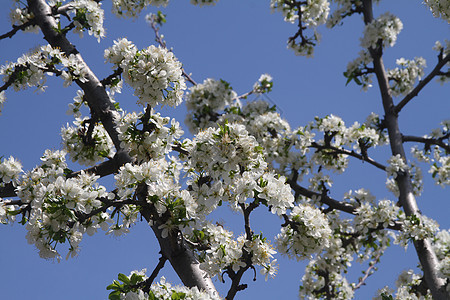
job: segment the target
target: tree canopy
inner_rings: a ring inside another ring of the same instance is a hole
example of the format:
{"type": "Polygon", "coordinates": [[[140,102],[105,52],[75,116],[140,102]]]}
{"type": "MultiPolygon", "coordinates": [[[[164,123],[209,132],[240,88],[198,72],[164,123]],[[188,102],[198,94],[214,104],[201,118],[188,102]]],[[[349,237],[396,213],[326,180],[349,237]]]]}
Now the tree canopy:
{"type": "Polygon", "coordinates": [[[82,297],[120,299],[207,299],[287,296],[305,298],[449,299],[450,241],[446,185],[450,184],[449,107],[449,41],[445,40],[450,12],[445,0],[412,4],[408,1],[294,1],[290,0],[254,1],[132,1],[26,1],[13,1],[10,15],[1,19],[1,49],[0,124],[3,128],[0,170],[0,223],[16,225],[3,227],[2,265],[7,267],[0,280],[11,286],[3,293],[10,299],[27,297],[25,286],[41,297],[70,299],[82,297]],[[51,273],[59,283],[44,284],[51,273]],[[36,262],[38,256],[61,264],[36,262]]]}

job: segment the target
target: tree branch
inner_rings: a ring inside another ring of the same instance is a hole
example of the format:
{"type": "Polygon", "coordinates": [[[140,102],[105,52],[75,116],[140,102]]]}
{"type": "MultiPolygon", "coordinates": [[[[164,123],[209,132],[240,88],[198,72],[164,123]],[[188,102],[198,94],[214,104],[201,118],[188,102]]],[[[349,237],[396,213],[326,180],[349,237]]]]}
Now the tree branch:
{"type": "MultiPolygon", "coordinates": [[[[211,279],[207,273],[200,269],[199,264],[192,251],[184,239],[181,232],[178,231],[171,233],[166,237],[162,237],[162,229],[159,227],[164,223],[162,221],[157,219],[158,214],[150,205],[142,206],[141,213],[146,220],[146,221],[152,224],[151,227],[160,245],[162,255],[167,258],[184,285],[188,287],[193,287],[195,286],[201,290],[203,290],[219,295],[211,279]]],[[[145,185],[137,190],[136,194],[139,200],[145,201],[147,190],[147,186],[145,185]]]]}
{"type": "MultiPolygon", "coordinates": [[[[403,144],[403,139],[399,128],[398,117],[398,110],[395,106],[390,92],[388,80],[384,66],[381,51],[370,48],[369,51],[373,60],[374,67],[382,100],[385,116],[385,121],[389,137],[392,155],[400,155],[407,162],[403,144]]],[[[431,242],[427,239],[418,241],[414,243],[417,254],[424,272],[425,279],[430,289],[434,299],[450,299],[450,297],[445,289],[445,280],[438,276],[438,270],[439,262],[431,246],[431,242]]],[[[400,192],[399,201],[403,208],[407,216],[420,214],[413,192],[413,188],[409,172],[404,172],[396,177],[396,181],[400,192]]],[[[373,21],[372,0],[363,0],[363,12],[365,25],[373,21]]]]}
{"type": "Polygon", "coordinates": [[[20,25],[12,25],[13,29],[10,31],[2,35],[0,35],[0,39],[11,38],[20,30],[25,30],[27,27],[36,25],[35,19],[32,19],[20,25]]]}
{"type": "Polygon", "coordinates": [[[382,254],[382,252],[379,252],[375,257],[369,264],[369,266],[364,272],[365,275],[361,278],[360,277],[357,285],[353,287],[353,290],[357,290],[358,289],[362,286],[366,284],[365,282],[368,278],[368,277],[374,273],[371,271],[376,269],[375,264],[379,262],[382,254]]]}
{"type": "Polygon", "coordinates": [[[140,284],[140,285],[145,293],[149,293],[151,286],[153,282],[157,276],[159,272],[164,266],[167,259],[164,255],[161,255],[161,256],[157,265],[153,271],[150,277],[146,280],[140,284]]]}
{"type": "Polygon", "coordinates": [[[346,212],[350,214],[354,215],[356,214],[356,210],[354,206],[348,203],[339,201],[331,198],[327,195],[311,191],[301,186],[295,181],[291,179],[288,179],[287,182],[295,192],[301,195],[311,199],[312,198],[319,199],[319,201],[329,206],[334,209],[346,212]]]}
{"type": "Polygon", "coordinates": [[[358,159],[362,161],[368,162],[370,164],[384,171],[386,171],[386,167],[382,164],[377,162],[371,158],[370,157],[359,154],[354,151],[347,150],[342,148],[338,148],[330,145],[320,145],[315,142],[314,141],[311,145],[312,148],[315,148],[319,150],[333,150],[334,152],[328,154],[344,154],[358,159]]]}
{"type": "MultiPolygon", "coordinates": [[[[64,35],[59,33],[54,29],[58,27],[55,17],[52,14],[52,8],[43,0],[28,0],[28,5],[30,10],[35,16],[36,23],[41,29],[45,38],[52,47],[58,47],[67,55],[74,54],[78,65],[85,71],[87,82],[82,82],[78,80],[76,82],[85,93],[85,97],[91,110],[98,116],[113,142],[118,153],[122,150],[118,136],[118,132],[114,120],[114,116],[116,110],[103,85],[87,65],[80,54],[64,35]]],[[[129,156],[126,161],[132,161],[129,156]]],[[[128,157],[128,154],[123,155],[128,157]]]]}
{"type": "MultiPolygon", "coordinates": [[[[161,35],[159,33],[159,28],[154,18],[150,18],[149,21],[150,25],[152,28],[155,34],[155,39],[157,43],[161,45],[161,47],[162,47],[169,50],[169,51],[172,51],[170,48],[170,50],[167,47],[166,43],[163,39],[161,35]]],[[[188,81],[193,85],[197,85],[197,83],[189,74],[185,72],[184,68],[182,68],[182,74],[186,79],[188,81]]]]}
{"type": "Polygon", "coordinates": [[[444,66],[449,62],[450,62],[450,55],[447,55],[446,57],[440,58],[434,69],[431,72],[431,73],[418,83],[418,85],[410,92],[406,95],[404,99],[400,101],[394,109],[395,113],[399,113],[407,103],[413,99],[414,97],[418,96],[419,92],[436,76],[440,75],[440,69],[444,66]]]}
{"type": "Polygon", "coordinates": [[[402,136],[403,138],[403,142],[418,142],[423,143],[427,145],[435,145],[439,146],[444,149],[447,153],[450,153],[450,145],[443,142],[444,139],[448,139],[450,136],[450,134],[447,134],[447,135],[441,138],[435,139],[437,138],[429,138],[413,136],[402,136]]]}

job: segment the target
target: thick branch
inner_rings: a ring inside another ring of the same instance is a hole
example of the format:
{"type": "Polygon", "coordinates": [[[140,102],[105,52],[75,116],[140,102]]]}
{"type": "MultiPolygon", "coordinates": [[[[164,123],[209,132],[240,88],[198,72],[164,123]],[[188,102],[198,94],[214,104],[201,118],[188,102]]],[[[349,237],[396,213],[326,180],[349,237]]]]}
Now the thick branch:
{"type": "Polygon", "coordinates": [[[441,59],[440,59],[435,67],[431,72],[431,73],[418,83],[418,84],[411,92],[406,95],[404,99],[400,101],[395,108],[395,113],[399,113],[403,108],[406,104],[419,94],[419,93],[434,77],[440,75],[440,71],[442,67],[446,65],[450,60],[450,55],[448,55],[441,59]]]}
{"type": "Polygon", "coordinates": [[[450,153],[450,145],[443,142],[443,139],[448,138],[449,138],[449,136],[445,136],[447,137],[437,139],[433,138],[429,138],[413,136],[403,136],[403,141],[406,142],[418,142],[423,143],[426,145],[435,145],[439,146],[444,149],[447,153],[450,153]]]}
{"type": "MultiPolygon", "coordinates": [[[[74,54],[78,64],[85,71],[87,82],[75,81],[83,90],[87,101],[90,108],[93,112],[101,121],[112,140],[118,152],[122,151],[114,118],[115,109],[113,104],[108,96],[104,87],[99,80],[86,64],[82,57],[76,49],[63,34],[58,33],[55,29],[57,26],[57,21],[52,15],[52,8],[43,0],[28,0],[29,10],[35,15],[36,23],[41,29],[45,38],[52,47],[58,47],[67,55],[74,54]]],[[[128,157],[127,162],[132,160],[128,157]]]]}
{"type": "MultiPolygon", "coordinates": [[[[167,237],[163,237],[162,232],[163,230],[159,227],[162,223],[154,218],[156,214],[149,205],[142,207],[141,212],[146,221],[152,224],[151,227],[160,245],[162,255],[167,258],[184,285],[191,287],[195,286],[201,290],[204,290],[218,295],[214,285],[210,277],[199,267],[199,263],[180,232],[176,232],[170,233],[167,237]]],[[[138,199],[145,201],[146,193],[146,187],[137,192],[138,199]]]]}
{"type": "MultiPolygon", "coordinates": [[[[406,157],[403,145],[403,139],[399,128],[398,117],[398,111],[395,106],[390,91],[387,77],[380,51],[376,51],[373,49],[368,49],[372,57],[385,114],[385,121],[388,131],[392,155],[400,155],[406,161],[406,157]]],[[[438,276],[438,270],[439,262],[433,250],[429,239],[420,241],[414,243],[424,274],[425,279],[430,289],[434,299],[450,299],[450,297],[445,289],[445,281],[438,276]]],[[[396,181],[400,192],[399,201],[403,208],[407,216],[420,214],[413,192],[413,188],[410,175],[407,171],[402,174],[398,174],[396,181]]],[[[372,0],[363,0],[363,5],[364,21],[367,24],[373,21],[372,0]]]]}
{"type": "Polygon", "coordinates": [[[15,188],[12,183],[6,183],[4,187],[0,187],[0,198],[12,197],[16,197],[17,196],[15,190],[15,188]]]}

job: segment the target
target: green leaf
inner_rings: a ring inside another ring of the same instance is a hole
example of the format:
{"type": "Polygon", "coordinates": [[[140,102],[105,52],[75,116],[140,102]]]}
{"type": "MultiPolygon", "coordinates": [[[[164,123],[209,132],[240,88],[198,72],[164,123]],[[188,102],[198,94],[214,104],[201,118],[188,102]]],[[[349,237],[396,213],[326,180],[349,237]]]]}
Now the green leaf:
{"type": "Polygon", "coordinates": [[[120,291],[113,291],[115,292],[111,292],[108,297],[108,299],[113,300],[119,300],[121,299],[120,294],[121,294],[120,291]]]}
{"type": "Polygon", "coordinates": [[[117,290],[121,288],[122,286],[118,281],[114,280],[112,284],[108,285],[106,289],[109,290],[117,290]]]}
{"type": "Polygon", "coordinates": [[[182,292],[176,292],[174,290],[171,296],[171,299],[174,300],[180,300],[185,298],[186,296],[186,294],[182,292]]]}
{"type": "Polygon", "coordinates": [[[130,279],[125,275],[121,273],[118,274],[118,279],[122,281],[124,283],[128,285],[130,284],[130,279]]]}
{"type": "Polygon", "coordinates": [[[149,291],[148,298],[148,300],[156,300],[156,297],[152,291],[149,291]]]}

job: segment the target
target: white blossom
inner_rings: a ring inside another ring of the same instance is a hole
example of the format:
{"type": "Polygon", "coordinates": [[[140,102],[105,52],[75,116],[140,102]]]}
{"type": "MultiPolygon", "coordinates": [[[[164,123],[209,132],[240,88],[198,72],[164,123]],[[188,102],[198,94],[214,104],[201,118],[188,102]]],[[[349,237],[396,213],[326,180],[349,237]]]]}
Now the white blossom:
{"type": "Polygon", "coordinates": [[[60,255],[56,248],[56,244],[68,241],[70,246],[68,257],[76,255],[79,250],[79,244],[83,234],[90,228],[95,231],[103,222],[110,222],[107,213],[100,213],[85,223],[80,223],[76,216],[78,214],[88,214],[103,204],[99,199],[109,197],[105,187],[99,185],[95,181],[100,177],[82,172],[77,177],[66,178],[67,166],[65,162],[65,151],[46,151],[41,159],[42,165],[25,174],[17,189],[17,194],[23,203],[29,203],[31,208],[26,227],[28,231],[26,238],[30,244],[34,244],[39,251],[39,255],[44,258],[59,259],[60,255]]]}
{"type": "Polygon", "coordinates": [[[2,158],[0,165],[0,187],[4,186],[5,184],[11,182],[15,187],[19,182],[19,175],[23,172],[22,168],[22,164],[13,157],[11,155],[8,159],[2,158]]]}
{"type": "Polygon", "coordinates": [[[188,94],[186,96],[186,106],[189,112],[185,121],[192,132],[196,132],[200,129],[202,129],[215,126],[219,114],[226,106],[230,105],[237,96],[228,83],[222,80],[216,80],[209,78],[204,80],[204,82],[191,87],[188,94]]]}
{"type": "Polygon", "coordinates": [[[383,48],[388,46],[392,47],[395,43],[398,35],[403,28],[403,25],[400,19],[388,12],[387,12],[376,19],[375,19],[365,27],[363,39],[362,37],[361,42],[361,46],[366,49],[371,48],[376,48],[379,40],[381,40],[383,48]]]}
{"type": "Polygon", "coordinates": [[[406,248],[409,241],[416,241],[434,237],[437,231],[439,226],[437,222],[423,215],[413,215],[406,217],[403,223],[402,229],[399,233],[395,241],[396,243],[401,245],[406,248]]]}
{"type": "Polygon", "coordinates": [[[93,35],[97,38],[98,42],[105,36],[105,31],[103,27],[104,12],[101,8],[101,3],[93,0],[76,0],[71,3],[71,7],[72,9],[68,11],[74,14],[73,18],[75,27],[74,31],[82,37],[84,29],[88,30],[89,35],[93,35]]]}
{"type": "Polygon", "coordinates": [[[319,252],[330,245],[329,242],[332,232],[329,226],[326,216],[318,209],[308,205],[298,205],[293,208],[290,214],[290,218],[291,222],[286,226],[281,228],[281,232],[276,236],[277,248],[281,253],[286,255],[291,258],[296,258],[297,260],[309,258],[313,254],[319,252]]]}
{"type": "Polygon", "coordinates": [[[409,171],[410,167],[406,164],[404,159],[400,154],[396,154],[398,155],[393,156],[388,160],[388,164],[389,164],[386,169],[387,175],[391,176],[395,179],[397,176],[399,172],[405,172],[409,171]]]}
{"type": "Polygon", "coordinates": [[[91,124],[92,120],[88,122],[87,118],[82,119],[78,118],[72,123],[76,126],[71,126],[67,125],[61,129],[61,135],[63,147],[67,152],[73,161],[88,166],[93,165],[107,157],[111,158],[114,154],[114,144],[104,128],[101,124],[91,124]],[[91,132],[88,130],[91,125],[93,128],[91,132]]]}
{"type": "Polygon", "coordinates": [[[396,60],[396,65],[401,66],[391,70],[388,70],[387,75],[390,81],[390,88],[394,96],[405,95],[409,93],[412,90],[417,79],[421,79],[424,74],[423,70],[426,65],[426,61],[421,57],[417,57],[413,60],[407,60],[403,58],[396,60]]]}
{"type": "Polygon", "coordinates": [[[182,75],[182,68],[181,64],[176,58],[173,53],[160,46],[156,47],[152,45],[142,50],[138,50],[132,43],[125,39],[121,39],[114,42],[113,46],[105,50],[104,56],[106,60],[122,68],[124,72],[124,81],[135,90],[134,94],[139,98],[138,102],[145,107],[148,103],[151,107],[161,104],[162,106],[167,105],[174,107],[181,103],[183,92],[186,88],[184,77],[182,75]]]}
{"type": "Polygon", "coordinates": [[[429,7],[434,17],[441,18],[449,23],[450,23],[450,1],[448,0],[424,0],[423,2],[429,7]]]}

